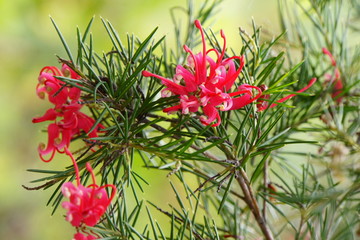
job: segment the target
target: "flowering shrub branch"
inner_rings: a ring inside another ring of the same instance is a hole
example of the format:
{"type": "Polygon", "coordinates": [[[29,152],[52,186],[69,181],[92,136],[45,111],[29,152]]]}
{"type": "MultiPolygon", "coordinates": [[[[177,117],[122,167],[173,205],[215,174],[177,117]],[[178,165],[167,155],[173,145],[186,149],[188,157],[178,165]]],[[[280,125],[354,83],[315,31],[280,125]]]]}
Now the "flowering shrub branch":
{"type": "Polygon", "coordinates": [[[39,158],[47,163],[62,154],[70,157],[72,168],[62,171],[32,170],[34,172],[51,174],[35,181],[47,183],[30,189],[48,188],[60,183],[49,202],[55,209],[61,205],[66,211],[65,220],[77,229],[73,239],[288,239],[355,239],[359,219],[353,214],[357,208],[359,189],[359,165],[356,157],[360,149],[358,136],[360,131],[357,82],[360,71],[352,71],[355,65],[346,69],[338,53],[345,50],[336,28],[323,29],[342,12],[338,0],[333,3],[322,1],[319,8],[312,3],[297,6],[314,26],[314,36],[319,36],[323,49],[314,43],[311,31],[303,31],[299,20],[285,15],[289,10],[286,2],[280,1],[281,17],[285,33],[273,39],[260,38],[261,30],[253,22],[251,34],[241,28],[240,39],[243,45],[240,50],[229,49],[225,33],[211,34],[203,26],[221,1],[206,3],[197,11],[189,4],[187,33],[182,41],[176,14],[172,11],[178,49],[168,50],[163,37],[155,42],[156,28],[142,41],[130,35],[125,45],[109,21],[101,19],[112,45],[107,53],[100,55],[94,52],[93,41],[87,41],[93,18],[83,34],[78,30],[78,55],[75,59],[57,25],[53,22],[66,50],[68,60],[59,58],[63,68],[45,67],[40,71],[36,93],[42,99],[47,98],[52,105],[43,116],[34,118],[33,123],[49,122],[47,128],[48,142],[38,146],[39,158]],[[160,190],[149,190],[149,185],[156,184],[154,180],[161,181],[160,190]],[[162,214],[163,220],[155,220],[154,211],[162,214]],[[75,142],[82,142],[84,147],[75,150],[75,142]],[[200,42],[200,52],[195,54],[196,42],[200,42]],[[298,46],[299,54],[294,54],[293,46],[298,46]],[[164,191],[169,182],[170,193],[164,191]],[[161,56],[155,53],[161,47],[161,56]],[[336,14],[330,18],[325,14],[336,14]]]}

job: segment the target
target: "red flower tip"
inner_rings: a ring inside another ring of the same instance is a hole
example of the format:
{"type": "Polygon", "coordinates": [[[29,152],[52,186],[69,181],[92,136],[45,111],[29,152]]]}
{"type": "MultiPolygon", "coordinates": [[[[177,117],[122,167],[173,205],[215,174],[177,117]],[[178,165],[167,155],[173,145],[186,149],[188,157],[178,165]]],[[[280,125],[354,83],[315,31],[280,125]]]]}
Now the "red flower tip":
{"type": "Polygon", "coordinates": [[[336,66],[336,61],[332,54],[327,48],[323,47],[322,50],[323,54],[327,55],[330,59],[332,64],[332,66],[336,66]]]}
{"type": "Polygon", "coordinates": [[[153,74],[145,70],[144,71],[143,69],[142,74],[144,77],[149,77],[153,76],[153,74]]]}
{"type": "Polygon", "coordinates": [[[186,45],[183,46],[183,47],[185,51],[189,53],[192,52],[188,46],[186,45]]]}
{"type": "Polygon", "coordinates": [[[196,28],[201,29],[202,27],[202,26],[199,20],[195,20],[194,23],[196,27],[196,28]]]}
{"type": "Polygon", "coordinates": [[[323,47],[322,50],[323,54],[327,54],[326,55],[330,54],[329,50],[327,48],[323,47]]]}
{"type": "Polygon", "coordinates": [[[317,80],[317,78],[312,78],[309,82],[309,84],[307,85],[305,90],[311,87],[317,80]]]}
{"type": "Polygon", "coordinates": [[[220,34],[223,39],[226,38],[226,37],[223,30],[221,28],[220,33],[220,34]]]}

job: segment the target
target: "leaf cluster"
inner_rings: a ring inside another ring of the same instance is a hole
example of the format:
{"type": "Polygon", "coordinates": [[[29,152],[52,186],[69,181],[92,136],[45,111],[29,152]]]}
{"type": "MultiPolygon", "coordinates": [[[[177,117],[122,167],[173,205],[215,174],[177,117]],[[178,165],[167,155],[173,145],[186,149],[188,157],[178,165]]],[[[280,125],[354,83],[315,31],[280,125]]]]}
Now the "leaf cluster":
{"type": "MultiPolygon", "coordinates": [[[[80,170],[85,169],[85,163],[89,162],[98,173],[100,184],[114,184],[118,190],[118,195],[102,221],[92,229],[107,239],[250,239],[264,234],[269,240],[272,234],[266,235],[266,227],[270,228],[276,239],[285,239],[289,234],[302,239],[355,239],[355,228],[359,223],[359,167],[358,163],[360,126],[357,83],[360,79],[359,48],[348,45],[346,39],[351,24],[340,25],[337,20],[346,14],[341,1],[304,1],[295,1],[297,8],[291,8],[284,0],[279,3],[283,29],[283,33],[272,39],[262,36],[263,32],[253,21],[250,33],[240,27],[239,36],[243,44],[240,50],[227,50],[228,57],[242,54],[246,60],[246,65],[236,84],[267,85],[268,105],[276,103],[277,107],[258,112],[255,102],[235,111],[221,112],[222,124],[215,128],[201,124],[197,115],[165,115],[161,110],[177,102],[176,98],[160,98],[160,91],[164,88],[156,78],[143,78],[141,73],[144,69],[169,78],[174,74],[175,64],[183,64],[187,56],[181,50],[184,43],[192,47],[199,43],[197,33],[192,25],[194,18],[206,23],[218,7],[218,1],[204,3],[197,11],[190,0],[187,8],[173,8],[172,13],[176,38],[176,49],[168,50],[164,37],[156,40],[156,28],[143,41],[132,35],[127,35],[125,44],[109,21],[101,19],[113,46],[105,53],[99,54],[94,51],[93,37],[90,31],[94,19],[91,20],[83,33],[77,28],[77,46],[76,57],[70,49],[56,24],[52,20],[68,56],[58,60],[68,65],[81,76],[80,80],[61,77],[62,82],[82,89],[84,103],[98,123],[105,125],[104,134],[89,141],[81,136],[75,141],[84,141],[91,145],[79,150],[77,160],[80,170]],[[344,99],[343,105],[331,98],[332,85],[325,81],[324,75],[332,69],[321,52],[321,47],[327,47],[336,58],[345,85],[341,95],[344,99]],[[156,196],[155,200],[147,200],[149,186],[163,171],[168,177],[174,200],[167,204],[161,201],[162,196],[156,196]],[[307,93],[297,93],[313,76],[319,80],[307,93]],[[187,15],[187,24],[183,27],[176,16],[178,9],[187,15]],[[297,95],[285,103],[277,103],[279,99],[290,94],[297,95]],[[345,150],[336,152],[333,142],[342,143],[345,150]],[[337,174],[346,179],[344,184],[337,178],[337,174]],[[154,50],[161,50],[161,55],[156,54],[154,50]]],[[[33,182],[38,183],[46,182],[37,188],[48,188],[54,186],[53,193],[48,203],[56,210],[62,199],[59,189],[64,182],[74,180],[74,171],[71,166],[64,170],[28,170],[47,175],[33,182]]],[[[206,35],[214,48],[222,49],[216,33],[206,28],[206,35]]],[[[82,183],[86,184],[89,178],[87,171],[82,171],[82,183]]]]}

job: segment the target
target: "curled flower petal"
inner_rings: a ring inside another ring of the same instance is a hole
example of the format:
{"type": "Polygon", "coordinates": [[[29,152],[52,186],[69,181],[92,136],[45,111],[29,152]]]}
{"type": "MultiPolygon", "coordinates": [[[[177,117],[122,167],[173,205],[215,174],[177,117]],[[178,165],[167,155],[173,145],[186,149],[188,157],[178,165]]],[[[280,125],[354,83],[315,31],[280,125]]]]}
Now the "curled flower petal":
{"type": "Polygon", "coordinates": [[[50,124],[48,127],[48,141],[47,146],[40,144],[38,150],[40,158],[45,162],[47,162],[51,161],[57,148],[56,149],[55,143],[56,139],[58,139],[60,133],[59,128],[56,124],[50,124]],[[45,155],[49,155],[47,154],[51,154],[51,155],[50,159],[46,160],[44,158],[45,155]]]}
{"type": "Polygon", "coordinates": [[[33,118],[32,121],[34,123],[39,123],[39,122],[55,120],[57,117],[59,113],[54,109],[48,109],[42,117],[33,118]]]}
{"type": "Polygon", "coordinates": [[[200,120],[204,125],[212,125],[210,126],[215,127],[219,125],[220,125],[221,121],[220,115],[215,107],[211,105],[206,105],[208,106],[203,107],[204,115],[206,116],[202,116],[201,115],[200,120]],[[217,121],[214,123],[212,122],[217,121]],[[214,124],[211,124],[212,123],[214,124]]]}

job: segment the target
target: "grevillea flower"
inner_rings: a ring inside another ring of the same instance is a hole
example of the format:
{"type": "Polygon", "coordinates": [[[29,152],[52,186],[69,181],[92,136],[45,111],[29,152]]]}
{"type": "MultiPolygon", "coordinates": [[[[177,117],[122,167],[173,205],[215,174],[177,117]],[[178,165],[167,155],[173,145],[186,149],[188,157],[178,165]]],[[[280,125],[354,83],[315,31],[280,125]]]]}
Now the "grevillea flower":
{"type": "Polygon", "coordinates": [[[89,132],[95,123],[95,120],[80,111],[83,105],[78,102],[80,102],[81,90],[75,87],[68,87],[54,76],[66,76],[76,80],[82,78],[66,65],[63,64],[61,72],[57,67],[51,66],[44,67],[40,72],[39,79],[38,77],[39,82],[36,88],[37,90],[37,94],[40,98],[44,99],[47,94],[48,100],[55,106],[47,110],[43,116],[35,118],[31,122],[36,123],[47,121],[51,121],[54,122],[48,125],[48,141],[47,145],[41,143],[38,148],[38,150],[40,157],[43,161],[47,162],[52,160],[56,152],[64,153],[64,147],[69,147],[70,141],[76,136],[83,132],[87,133],[88,137],[97,137],[97,134],[103,126],[99,124],[90,132],[89,132]],[[49,159],[44,159],[46,155],[50,155],[49,159]]]}
{"type": "Polygon", "coordinates": [[[330,51],[326,48],[322,48],[322,50],[323,54],[328,56],[331,62],[331,64],[334,68],[334,70],[333,74],[325,74],[325,76],[326,82],[330,82],[333,83],[333,88],[331,96],[337,103],[340,103],[341,102],[343,97],[339,96],[338,95],[342,94],[343,90],[343,83],[341,78],[339,69],[338,69],[336,61],[334,57],[330,51]]]}
{"type": "Polygon", "coordinates": [[[96,237],[92,235],[89,234],[86,236],[83,234],[79,232],[78,231],[75,235],[74,233],[74,238],[71,240],[92,240],[96,239],[96,237]]]}
{"type": "Polygon", "coordinates": [[[48,95],[48,100],[55,105],[55,108],[59,107],[61,108],[64,104],[75,103],[79,100],[81,91],[79,88],[65,86],[64,83],[57,79],[55,76],[65,76],[70,77],[73,79],[78,79],[82,78],[66,65],[64,63],[61,72],[57,67],[51,66],[47,66],[43,68],[40,72],[38,79],[39,82],[36,88],[37,95],[42,99],[44,99],[46,94],[48,95]]]}
{"type": "MultiPolygon", "coordinates": [[[[295,94],[291,94],[285,97],[278,100],[274,103],[273,103],[269,106],[268,98],[269,100],[270,98],[270,94],[264,94],[258,99],[257,104],[257,111],[262,111],[268,108],[272,108],[276,106],[277,106],[278,103],[281,103],[295,96],[297,95],[295,94]]],[[[299,93],[306,91],[309,88],[315,83],[317,79],[316,78],[312,78],[309,82],[308,85],[301,89],[296,92],[299,93]]],[[[262,91],[266,91],[268,89],[266,85],[261,85],[260,88],[262,91]]]]}
{"type": "MultiPolygon", "coordinates": [[[[62,203],[62,207],[67,210],[66,216],[66,220],[70,222],[72,226],[76,227],[78,230],[89,226],[91,227],[96,225],[104,214],[116,193],[116,186],[109,184],[102,186],[98,186],[96,183],[95,176],[89,163],[86,163],[86,168],[91,175],[93,183],[86,187],[81,184],[80,181],[79,170],[76,162],[71,152],[65,147],[65,152],[71,159],[73,163],[75,171],[77,183],[76,187],[72,182],[67,182],[63,184],[61,189],[63,196],[70,200],[62,203]],[[112,192],[110,198],[106,192],[105,188],[112,188],[112,192]]],[[[77,239],[97,239],[90,235],[86,237],[81,233],[74,236],[77,239]]]]}
{"type": "Polygon", "coordinates": [[[162,97],[178,96],[179,104],[171,107],[166,108],[162,111],[169,113],[179,111],[185,114],[200,112],[200,121],[205,125],[217,126],[222,122],[218,111],[225,111],[238,109],[253,102],[261,96],[261,91],[258,87],[245,84],[240,85],[236,92],[229,92],[240,73],[244,65],[244,57],[236,56],[225,59],[226,42],[226,38],[222,30],[219,32],[224,42],[221,53],[214,48],[207,50],[206,46],[205,37],[200,21],[196,20],[194,25],[200,30],[202,41],[202,52],[195,54],[185,45],[184,49],[189,55],[187,59],[187,66],[177,65],[173,79],[168,79],[158,75],[145,71],[142,72],[143,76],[158,78],[166,87],[162,92],[162,97]],[[239,68],[235,67],[235,60],[239,60],[239,68]],[[211,52],[217,57],[214,59],[209,56],[211,52]],[[252,92],[253,88],[258,92],[255,96],[252,92]]]}

